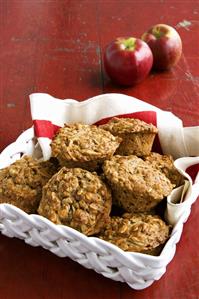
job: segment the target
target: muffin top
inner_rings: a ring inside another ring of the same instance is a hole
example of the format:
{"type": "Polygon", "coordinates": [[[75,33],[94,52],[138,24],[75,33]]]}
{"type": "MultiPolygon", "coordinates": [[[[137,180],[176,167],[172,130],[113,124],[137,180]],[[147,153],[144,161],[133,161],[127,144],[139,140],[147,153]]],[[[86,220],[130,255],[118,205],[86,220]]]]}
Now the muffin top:
{"type": "Polygon", "coordinates": [[[168,167],[166,168],[170,169],[174,166],[173,163],[173,158],[169,155],[162,155],[158,153],[154,152],[152,152],[148,155],[143,157],[144,160],[149,162],[150,164],[158,167],[161,168],[168,167]]]}
{"type": "Polygon", "coordinates": [[[153,199],[160,198],[169,194],[172,190],[173,186],[167,177],[160,171],[154,168],[148,163],[144,161],[136,156],[132,155],[128,156],[121,156],[117,155],[108,160],[105,161],[103,167],[104,173],[106,178],[110,184],[134,193],[135,194],[150,194],[150,197],[155,198],[153,199]]]}
{"type": "Polygon", "coordinates": [[[110,132],[114,135],[118,135],[132,133],[157,133],[158,131],[156,127],[152,124],[148,124],[145,122],[138,119],[128,118],[120,118],[114,117],[106,124],[100,126],[100,128],[102,128],[110,132]]]}
{"type": "Polygon", "coordinates": [[[96,174],[80,168],[75,168],[69,169],[64,167],[50,179],[48,183],[43,189],[43,194],[38,211],[39,214],[42,215],[55,223],[67,225],[72,227],[87,235],[98,233],[108,220],[112,202],[111,198],[111,194],[108,188],[102,180],[96,174]]]}
{"type": "Polygon", "coordinates": [[[161,170],[171,182],[171,183],[177,185],[175,186],[179,186],[183,181],[183,177],[174,166],[174,162],[172,156],[168,155],[163,155],[153,152],[148,155],[143,157],[144,161],[148,162],[150,165],[157,169],[161,170]]]}
{"type": "Polygon", "coordinates": [[[99,128],[94,125],[86,125],[78,123],[70,125],[66,125],[58,131],[51,144],[52,150],[52,156],[57,157],[59,161],[59,159],[69,161],[90,161],[94,160],[103,159],[112,156],[121,142],[121,138],[113,136],[111,133],[99,128]]]}
{"type": "Polygon", "coordinates": [[[37,209],[39,200],[40,200],[42,192],[42,188],[52,176],[56,171],[56,167],[50,161],[44,162],[39,162],[28,156],[24,156],[24,157],[18,160],[9,166],[5,168],[0,170],[0,202],[4,202],[14,204],[28,213],[33,212],[37,209]]]}
{"type": "Polygon", "coordinates": [[[99,237],[116,245],[125,251],[130,251],[144,253],[148,253],[162,244],[168,239],[169,235],[169,227],[160,217],[156,215],[144,214],[143,213],[135,214],[126,213],[121,217],[116,216],[112,217],[110,221],[106,227],[101,233],[99,237]]]}

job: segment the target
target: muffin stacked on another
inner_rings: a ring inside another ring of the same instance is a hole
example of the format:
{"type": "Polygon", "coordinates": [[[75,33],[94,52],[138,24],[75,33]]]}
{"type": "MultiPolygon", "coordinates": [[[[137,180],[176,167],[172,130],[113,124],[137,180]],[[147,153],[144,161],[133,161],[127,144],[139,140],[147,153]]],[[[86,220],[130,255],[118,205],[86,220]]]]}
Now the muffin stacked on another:
{"type": "Polygon", "coordinates": [[[145,122],[138,119],[128,118],[118,118],[114,117],[106,124],[99,127],[110,132],[115,136],[121,137],[122,141],[119,147],[116,152],[116,154],[123,155],[134,155],[139,156],[148,155],[151,151],[154,139],[158,131],[156,127],[152,124],[148,124],[145,122]]]}
{"type": "Polygon", "coordinates": [[[130,251],[151,254],[157,255],[161,249],[161,245],[165,243],[169,236],[169,232],[170,228],[160,217],[156,215],[142,214],[133,214],[127,213],[120,217],[113,217],[104,230],[100,233],[99,237],[104,240],[112,243],[116,245],[125,251],[130,251]]]}
{"type": "Polygon", "coordinates": [[[111,210],[112,201],[111,197],[111,193],[109,189],[101,179],[96,174],[80,168],[66,169],[64,166],[59,172],[52,177],[43,189],[43,195],[39,206],[38,213],[55,223],[67,225],[78,230],[86,235],[92,235],[100,232],[100,231],[106,224],[109,219],[109,215],[111,210]]]}
{"type": "Polygon", "coordinates": [[[173,188],[173,186],[167,177],[160,171],[151,166],[146,162],[134,155],[128,156],[122,156],[116,155],[109,160],[105,161],[103,167],[104,174],[113,192],[113,196],[116,203],[123,207],[125,211],[130,212],[142,212],[149,211],[157,205],[165,196],[169,195],[173,188]]]}
{"type": "Polygon", "coordinates": [[[60,129],[54,138],[51,145],[52,149],[52,156],[57,158],[62,166],[65,166],[70,168],[77,167],[83,168],[91,171],[97,169],[99,165],[103,163],[104,160],[109,159],[113,155],[120,144],[121,138],[113,136],[111,133],[97,127],[93,125],[85,125],[78,123],[70,125],[66,125],[60,129]]]}
{"type": "Polygon", "coordinates": [[[57,170],[53,163],[49,161],[45,162],[39,162],[28,156],[25,156],[8,167],[0,170],[0,203],[7,203],[12,204],[23,210],[28,213],[36,213],[42,194],[42,188],[57,170]]]}

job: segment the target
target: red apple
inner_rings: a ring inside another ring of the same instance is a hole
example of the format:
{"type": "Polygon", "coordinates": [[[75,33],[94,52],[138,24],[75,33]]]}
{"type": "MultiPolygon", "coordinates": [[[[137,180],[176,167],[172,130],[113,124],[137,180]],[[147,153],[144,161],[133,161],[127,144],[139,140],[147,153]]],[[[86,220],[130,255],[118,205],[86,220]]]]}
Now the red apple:
{"type": "Polygon", "coordinates": [[[141,39],[147,43],[151,49],[151,50],[153,54],[153,68],[157,70],[167,70],[176,65],[179,60],[181,56],[182,50],[182,42],[180,37],[178,33],[173,27],[163,24],[158,24],[153,26],[150,29],[142,35],[141,39]]]}
{"type": "Polygon", "coordinates": [[[152,53],[148,45],[143,41],[139,39],[132,37],[125,38],[121,37],[116,39],[109,44],[107,46],[105,50],[104,57],[104,63],[105,69],[109,77],[116,83],[121,85],[130,86],[140,82],[145,79],[145,78],[149,73],[152,67],[153,62],[153,58],[152,53]]]}

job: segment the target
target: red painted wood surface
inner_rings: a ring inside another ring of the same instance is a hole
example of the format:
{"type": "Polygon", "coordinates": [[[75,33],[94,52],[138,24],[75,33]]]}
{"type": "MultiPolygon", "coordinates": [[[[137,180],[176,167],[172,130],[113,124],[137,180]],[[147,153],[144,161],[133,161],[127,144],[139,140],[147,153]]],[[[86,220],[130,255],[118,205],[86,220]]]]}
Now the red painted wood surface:
{"type": "MultiPolygon", "coordinates": [[[[131,0],[89,0],[85,1],[71,0],[66,1],[58,0],[0,0],[0,125],[0,149],[13,142],[20,133],[31,125],[28,95],[33,92],[46,92],[60,98],[73,98],[82,100],[101,93],[112,92],[120,92],[140,98],[159,107],[173,112],[183,120],[185,126],[199,125],[199,4],[197,0],[191,1],[131,0]],[[183,41],[183,55],[178,65],[172,71],[157,74],[153,73],[142,83],[134,87],[124,89],[113,85],[104,73],[102,58],[105,45],[115,37],[133,35],[138,37],[150,26],[157,23],[166,23],[178,29],[183,41]]],[[[190,217],[184,228],[183,235],[178,245],[175,257],[168,266],[166,274],[150,287],[142,291],[134,291],[125,284],[112,281],[97,274],[93,270],[88,270],[68,259],[59,258],[41,248],[33,248],[18,240],[0,236],[0,299],[37,298],[47,299],[86,299],[90,298],[117,299],[199,299],[199,293],[199,203],[194,203],[190,217]]]]}

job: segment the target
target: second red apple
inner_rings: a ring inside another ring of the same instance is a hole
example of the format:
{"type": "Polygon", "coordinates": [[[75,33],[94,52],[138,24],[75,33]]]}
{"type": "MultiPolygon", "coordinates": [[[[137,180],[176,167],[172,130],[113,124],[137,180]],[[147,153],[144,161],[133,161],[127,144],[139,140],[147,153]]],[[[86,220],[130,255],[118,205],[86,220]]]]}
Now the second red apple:
{"type": "Polygon", "coordinates": [[[182,50],[182,42],[180,37],[177,31],[172,27],[168,25],[164,24],[158,24],[153,26],[141,36],[142,40],[146,42],[149,46],[150,47],[153,54],[154,61],[153,62],[153,68],[157,70],[167,70],[176,65],[178,62],[181,56],[182,50]]]}

